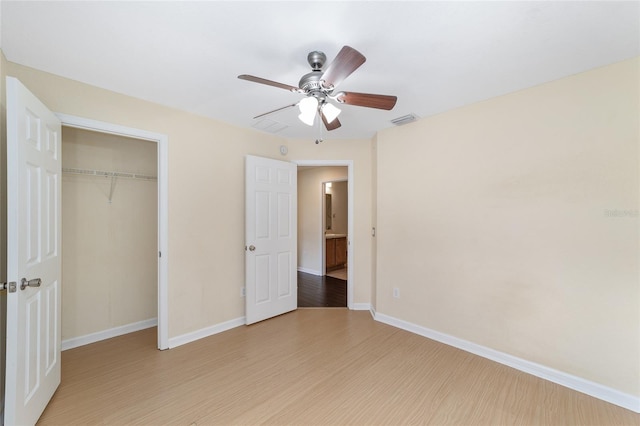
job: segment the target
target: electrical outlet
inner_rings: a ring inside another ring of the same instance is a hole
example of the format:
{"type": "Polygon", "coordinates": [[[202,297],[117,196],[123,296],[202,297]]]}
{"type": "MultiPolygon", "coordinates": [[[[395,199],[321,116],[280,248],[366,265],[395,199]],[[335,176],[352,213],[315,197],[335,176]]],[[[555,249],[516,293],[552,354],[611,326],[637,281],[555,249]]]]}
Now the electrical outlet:
{"type": "Polygon", "coordinates": [[[246,292],[245,287],[241,287],[241,297],[245,297],[246,296],[246,292]]]}
{"type": "Polygon", "coordinates": [[[400,292],[399,288],[395,287],[394,289],[393,287],[393,297],[396,298],[400,298],[400,292]]]}

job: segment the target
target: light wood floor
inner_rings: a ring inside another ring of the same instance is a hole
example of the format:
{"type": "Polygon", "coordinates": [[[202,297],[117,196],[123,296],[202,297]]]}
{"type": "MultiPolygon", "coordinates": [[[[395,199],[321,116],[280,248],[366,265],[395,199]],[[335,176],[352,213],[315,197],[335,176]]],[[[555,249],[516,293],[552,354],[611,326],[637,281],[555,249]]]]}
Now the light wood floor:
{"type": "Polygon", "coordinates": [[[529,425],[640,425],[640,415],[468,353],[374,321],[368,312],[330,309],[304,309],[247,327],[241,327],[167,351],[155,350],[156,329],[151,329],[62,352],[62,383],[40,420],[41,425],[95,424],[188,425],[267,424],[334,425],[340,424],[529,425]]]}

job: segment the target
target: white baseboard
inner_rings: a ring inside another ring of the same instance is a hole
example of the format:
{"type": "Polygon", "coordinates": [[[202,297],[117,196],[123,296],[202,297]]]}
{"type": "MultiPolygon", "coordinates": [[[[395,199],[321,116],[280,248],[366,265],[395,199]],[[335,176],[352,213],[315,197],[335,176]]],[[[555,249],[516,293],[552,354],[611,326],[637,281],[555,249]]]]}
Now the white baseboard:
{"type": "Polygon", "coordinates": [[[367,303],[353,303],[350,308],[352,310],[366,310],[370,311],[371,309],[371,304],[367,303]]]}
{"type": "Polygon", "coordinates": [[[150,319],[117,327],[102,331],[78,337],[67,339],[61,342],[61,350],[63,351],[85,345],[93,343],[111,338],[130,333],[157,326],[157,318],[150,319]]]}
{"type": "Polygon", "coordinates": [[[188,333],[178,336],[169,339],[169,348],[173,348],[216,334],[226,331],[239,326],[245,325],[246,321],[244,316],[238,318],[188,333]]]}
{"type": "Polygon", "coordinates": [[[311,274],[317,276],[323,276],[323,273],[320,271],[302,267],[298,267],[297,270],[300,272],[311,274]]]}
{"type": "Polygon", "coordinates": [[[443,333],[383,314],[377,313],[372,309],[375,320],[425,337],[463,350],[505,365],[535,376],[605,401],[636,412],[640,414],[640,398],[594,382],[526,360],[489,348],[443,333]]]}

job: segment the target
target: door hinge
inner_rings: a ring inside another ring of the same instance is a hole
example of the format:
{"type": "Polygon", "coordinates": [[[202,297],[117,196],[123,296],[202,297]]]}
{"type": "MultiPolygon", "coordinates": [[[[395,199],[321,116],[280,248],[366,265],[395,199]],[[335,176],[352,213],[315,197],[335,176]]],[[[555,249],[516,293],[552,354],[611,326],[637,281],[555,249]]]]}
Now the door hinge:
{"type": "Polygon", "coordinates": [[[2,282],[4,283],[0,283],[0,291],[4,290],[8,290],[9,293],[15,293],[17,290],[17,283],[15,282],[7,282],[9,283],[2,282]]]}
{"type": "Polygon", "coordinates": [[[159,251],[159,258],[161,258],[161,251],[159,251]]]}

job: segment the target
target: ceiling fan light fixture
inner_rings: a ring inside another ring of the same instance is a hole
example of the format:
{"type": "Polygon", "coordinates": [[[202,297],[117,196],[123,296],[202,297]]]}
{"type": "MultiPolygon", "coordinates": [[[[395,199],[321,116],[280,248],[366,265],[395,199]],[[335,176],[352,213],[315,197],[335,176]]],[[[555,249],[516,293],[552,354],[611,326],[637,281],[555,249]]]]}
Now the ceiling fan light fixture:
{"type": "MultiPolygon", "coordinates": [[[[314,126],[316,116],[320,115],[320,120],[326,129],[332,131],[343,126],[337,116],[342,112],[336,105],[341,104],[385,110],[393,109],[397,101],[397,96],[354,92],[340,92],[334,93],[334,89],[364,63],[366,59],[362,54],[352,47],[344,45],[330,64],[326,65],[326,55],[319,51],[310,52],[307,59],[312,70],[301,77],[297,87],[250,75],[244,74],[238,76],[239,79],[287,90],[306,96],[302,101],[253,117],[255,119],[298,105],[300,110],[298,117],[301,121],[309,126],[314,126]],[[329,100],[334,101],[330,106],[329,100]]],[[[315,143],[319,143],[322,139],[318,139],[315,143]]]]}
{"type": "Polygon", "coordinates": [[[301,112],[298,117],[305,125],[313,126],[316,114],[318,107],[318,100],[314,97],[308,97],[301,100],[298,105],[301,112]]]}
{"type": "Polygon", "coordinates": [[[334,121],[338,116],[341,112],[341,110],[332,104],[328,103],[325,103],[322,107],[322,111],[328,123],[330,123],[334,121]]]}

